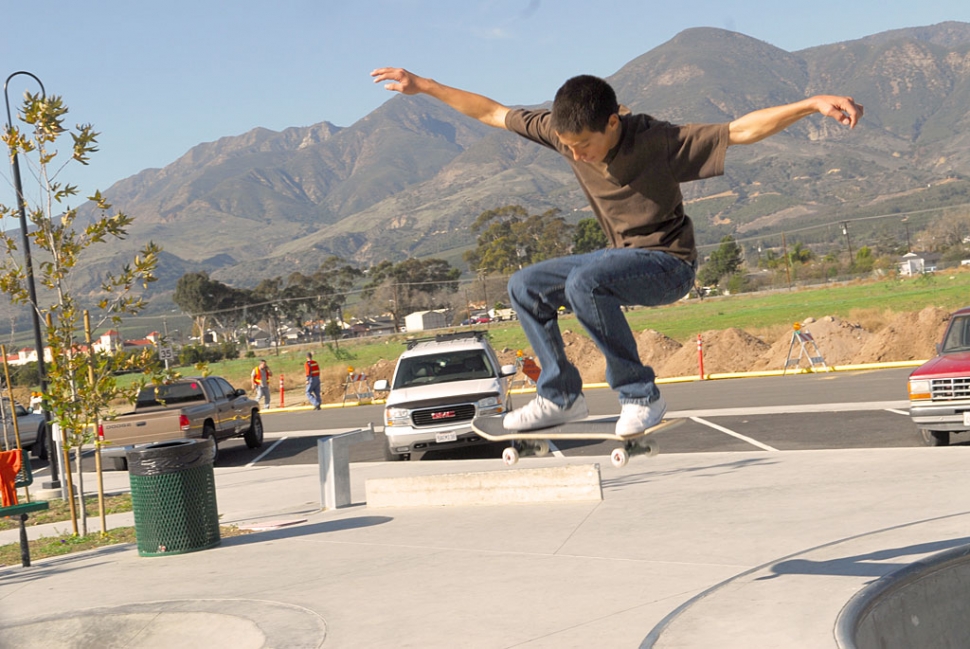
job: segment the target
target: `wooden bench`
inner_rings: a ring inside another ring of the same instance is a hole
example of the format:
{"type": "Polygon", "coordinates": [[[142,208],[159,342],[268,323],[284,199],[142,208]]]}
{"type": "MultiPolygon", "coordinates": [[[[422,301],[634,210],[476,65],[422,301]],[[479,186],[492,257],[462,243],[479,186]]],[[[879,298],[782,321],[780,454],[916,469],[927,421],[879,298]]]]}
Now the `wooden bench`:
{"type": "MultiPolygon", "coordinates": [[[[0,517],[19,518],[21,555],[22,566],[27,567],[31,566],[29,547],[26,531],[26,523],[29,513],[48,509],[50,504],[46,501],[31,501],[7,507],[0,507],[0,517]]],[[[19,490],[34,483],[28,454],[21,451],[22,464],[15,481],[15,488],[19,490]]]]}

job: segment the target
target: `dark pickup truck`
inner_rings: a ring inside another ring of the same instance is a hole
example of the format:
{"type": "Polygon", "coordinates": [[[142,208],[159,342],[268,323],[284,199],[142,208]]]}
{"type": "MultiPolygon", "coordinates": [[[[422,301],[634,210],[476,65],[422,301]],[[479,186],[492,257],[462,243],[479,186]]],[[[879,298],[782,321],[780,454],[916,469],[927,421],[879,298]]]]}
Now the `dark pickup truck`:
{"type": "Polygon", "coordinates": [[[249,448],[259,448],[263,442],[263,431],[258,402],[248,396],[244,390],[234,388],[224,378],[211,376],[182,379],[169,384],[145,387],[139,394],[133,411],[104,422],[100,431],[106,443],[101,455],[113,459],[114,467],[119,470],[127,469],[126,451],[135,446],[182,438],[213,438],[218,457],[218,441],[242,435],[249,448]]]}
{"type": "Polygon", "coordinates": [[[965,307],[952,314],[942,342],[937,345],[938,355],[921,366],[911,373],[908,385],[911,418],[919,429],[925,442],[931,446],[945,446],[949,444],[951,433],[970,431],[970,307],[965,307]]]}

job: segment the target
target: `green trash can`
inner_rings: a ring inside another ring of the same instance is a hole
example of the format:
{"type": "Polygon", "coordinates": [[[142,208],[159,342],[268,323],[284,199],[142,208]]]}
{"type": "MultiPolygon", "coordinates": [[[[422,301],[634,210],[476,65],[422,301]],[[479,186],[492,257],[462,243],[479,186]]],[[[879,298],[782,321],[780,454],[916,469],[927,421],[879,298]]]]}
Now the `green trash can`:
{"type": "Polygon", "coordinates": [[[213,547],[221,543],[213,468],[215,446],[211,438],[201,439],[179,439],[135,448],[126,453],[128,464],[138,552],[140,556],[155,556],[187,553],[213,547]]]}

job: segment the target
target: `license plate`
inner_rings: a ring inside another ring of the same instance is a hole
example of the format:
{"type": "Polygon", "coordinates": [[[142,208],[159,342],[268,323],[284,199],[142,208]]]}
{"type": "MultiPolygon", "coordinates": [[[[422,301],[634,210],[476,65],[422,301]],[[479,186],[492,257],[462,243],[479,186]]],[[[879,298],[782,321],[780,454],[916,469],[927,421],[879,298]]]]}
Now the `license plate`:
{"type": "Polygon", "coordinates": [[[436,433],[436,443],[442,443],[453,442],[457,441],[457,432],[445,432],[443,433],[436,433]]]}
{"type": "Polygon", "coordinates": [[[963,425],[966,426],[970,426],[970,412],[964,412],[963,415],[963,425]]]}

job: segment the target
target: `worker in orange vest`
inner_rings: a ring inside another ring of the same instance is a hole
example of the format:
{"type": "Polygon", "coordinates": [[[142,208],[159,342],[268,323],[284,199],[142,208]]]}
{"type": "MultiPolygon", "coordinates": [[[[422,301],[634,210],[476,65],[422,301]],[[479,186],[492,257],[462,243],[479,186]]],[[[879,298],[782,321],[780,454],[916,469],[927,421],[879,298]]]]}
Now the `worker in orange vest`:
{"type": "Polygon", "coordinates": [[[253,369],[251,377],[253,389],[255,390],[255,398],[258,402],[262,398],[267,409],[270,404],[270,396],[269,379],[272,374],[265,359],[263,359],[256,368],[253,369]]]}
{"type": "Polygon", "coordinates": [[[305,365],[306,387],[306,395],[308,400],[315,410],[319,410],[321,406],[321,398],[320,369],[318,363],[312,359],[312,352],[307,352],[305,365]]]}

